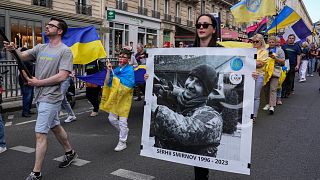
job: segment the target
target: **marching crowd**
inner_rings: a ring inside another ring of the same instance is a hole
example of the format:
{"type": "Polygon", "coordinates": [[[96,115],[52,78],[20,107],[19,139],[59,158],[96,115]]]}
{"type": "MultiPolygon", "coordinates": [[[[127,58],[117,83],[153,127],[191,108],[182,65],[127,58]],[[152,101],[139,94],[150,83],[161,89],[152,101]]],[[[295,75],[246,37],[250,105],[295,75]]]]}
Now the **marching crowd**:
{"type": "MultiPolygon", "coordinates": [[[[34,92],[38,115],[35,128],[36,138],[36,157],[34,167],[26,180],[36,180],[42,178],[41,170],[47,148],[47,133],[51,130],[62,146],[65,152],[64,159],[58,167],[63,168],[69,166],[78,156],[72,147],[68,139],[67,133],[61,125],[58,116],[61,106],[68,111],[68,116],[65,122],[71,122],[77,119],[71,108],[67,103],[65,94],[70,81],[70,74],[72,71],[72,55],[70,49],[62,43],[61,38],[65,33],[67,29],[67,25],[63,20],[56,18],[52,18],[46,26],[45,34],[50,40],[48,44],[40,44],[31,49],[19,53],[23,60],[32,60],[36,59],[37,63],[33,73],[35,77],[28,77],[24,71],[22,71],[22,77],[27,81],[27,86],[21,84],[23,91],[34,92]],[[31,91],[27,87],[33,87],[31,91]]],[[[263,36],[257,33],[252,39],[253,47],[257,49],[256,71],[252,75],[255,80],[254,111],[253,122],[256,122],[258,112],[260,104],[261,92],[264,91],[267,104],[262,108],[271,114],[275,113],[275,107],[282,104],[281,98],[287,98],[294,93],[295,73],[299,72],[299,82],[305,82],[307,77],[313,77],[319,63],[320,53],[315,44],[304,42],[301,46],[295,42],[295,35],[289,35],[285,44],[281,46],[279,37],[269,36],[267,40],[268,47],[263,36]]],[[[216,82],[209,80],[205,81],[198,77],[198,74],[206,73],[202,76],[207,77],[206,72],[211,72],[215,74],[215,70],[203,72],[202,69],[211,69],[211,67],[203,66],[199,66],[189,73],[186,83],[186,88],[195,89],[194,92],[199,94],[190,94],[191,91],[186,91],[178,95],[177,100],[185,103],[181,103],[182,109],[186,104],[190,97],[202,98],[201,107],[206,108],[212,111],[212,119],[206,119],[215,127],[220,130],[213,133],[217,136],[215,141],[211,148],[213,156],[216,156],[217,148],[220,142],[222,121],[218,113],[213,109],[205,105],[206,99],[212,88],[216,86],[216,82]]],[[[124,47],[119,53],[119,67],[113,70],[112,65],[107,62],[107,69],[105,85],[109,85],[117,82],[111,77],[116,76],[120,78],[124,77],[127,85],[132,87],[133,66],[138,65],[144,65],[146,62],[146,53],[142,44],[137,44],[137,53],[133,49],[131,42],[130,46],[124,47]]],[[[210,14],[204,14],[199,16],[196,22],[197,33],[193,47],[217,47],[217,37],[216,28],[218,24],[210,14]]],[[[129,130],[127,119],[128,114],[116,114],[110,111],[108,118],[110,122],[119,132],[119,142],[113,150],[120,151],[125,149],[129,130]]],[[[101,107],[99,100],[101,87],[93,84],[87,83],[86,88],[86,94],[88,99],[94,107],[90,116],[95,117],[101,107]]],[[[198,167],[194,167],[195,179],[200,180],[208,179],[209,169],[198,167]]],[[[142,84],[136,87],[136,96],[135,100],[140,101],[145,90],[145,85],[142,84]]],[[[86,71],[88,75],[99,71],[98,64],[90,64],[86,66],[86,71]]],[[[5,42],[5,48],[10,51],[17,49],[13,43],[5,42]]],[[[30,108],[23,110],[22,116],[26,117],[30,116],[30,108]]],[[[1,143],[0,153],[6,150],[5,143],[1,143]]],[[[153,111],[159,113],[159,106],[155,105],[153,111]]],[[[179,47],[186,47],[183,42],[179,42],[179,47]]],[[[129,90],[127,93],[131,95],[130,102],[134,93],[129,90]]],[[[30,102],[26,103],[26,107],[30,107],[30,102]]],[[[147,74],[144,78],[148,78],[147,74]]],[[[185,116],[189,116],[188,112],[185,116]]]]}

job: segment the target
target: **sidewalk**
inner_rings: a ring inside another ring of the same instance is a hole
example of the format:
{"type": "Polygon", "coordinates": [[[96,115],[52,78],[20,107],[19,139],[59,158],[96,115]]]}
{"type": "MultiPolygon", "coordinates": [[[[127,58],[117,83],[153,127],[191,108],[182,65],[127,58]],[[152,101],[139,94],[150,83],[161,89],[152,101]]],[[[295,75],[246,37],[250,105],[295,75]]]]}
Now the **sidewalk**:
{"type": "MultiPolygon", "coordinates": [[[[5,102],[2,103],[3,112],[5,113],[10,112],[17,111],[22,109],[22,99],[20,98],[15,98],[18,100],[13,100],[5,102]]],[[[85,91],[79,91],[81,92],[76,92],[76,100],[78,100],[86,98],[85,93],[85,91]]],[[[33,101],[33,105],[31,106],[35,107],[36,106],[34,102],[33,101]]]]}

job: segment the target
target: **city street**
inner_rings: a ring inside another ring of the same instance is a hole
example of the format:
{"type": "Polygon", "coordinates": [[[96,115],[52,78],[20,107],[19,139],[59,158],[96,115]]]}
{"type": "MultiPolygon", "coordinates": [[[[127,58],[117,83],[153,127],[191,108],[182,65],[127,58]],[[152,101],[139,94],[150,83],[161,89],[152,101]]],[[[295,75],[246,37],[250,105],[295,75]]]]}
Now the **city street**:
{"type": "MultiPolygon", "coordinates": [[[[84,99],[77,101],[74,109],[77,115],[77,120],[71,123],[65,123],[61,121],[69,136],[72,145],[79,155],[79,159],[70,167],[62,169],[58,168],[59,160],[64,153],[62,148],[50,131],[48,149],[42,171],[43,179],[48,180],[91,180],[95,179],[118,180],[134,179],[139,180],[145,179],[172,180],[193,180],[193,167],[139,156],[142,127],[143,101],[138,102],[134,101],[128,122],[130,131],[126,150],[117,153],[113,150],[118,141],[118,133],[109,123],[107,119],[107,113],[101,112],[95,117],[89,117],[91,105],[84,99]]],[[[320,179],[320,137],[320,115],[319,110],[320,94],[318,89],[320,85],[319,76],[309,77],[305,83],[295,83],[295,93],[288,98],[283,100],[284,104],[276,107],[275,114],[270,116],[267,112],[260,111],[259,116],[253,130],[251,172],[250,176],[210,170],[210,179],[221,180],[246,180],[250,179],[259,180],[313,180],[320,179]]],[[[33,168],[35,141],[34,129],[36,114],[29,118],[20,117],[21,111],[5,114],[6,124],[6,138],[8,150],[0,155],[0,179],[16,180],[25,178],[33,168]]],[[[260,106],[265,106],[264,101],[260,106]]]]}

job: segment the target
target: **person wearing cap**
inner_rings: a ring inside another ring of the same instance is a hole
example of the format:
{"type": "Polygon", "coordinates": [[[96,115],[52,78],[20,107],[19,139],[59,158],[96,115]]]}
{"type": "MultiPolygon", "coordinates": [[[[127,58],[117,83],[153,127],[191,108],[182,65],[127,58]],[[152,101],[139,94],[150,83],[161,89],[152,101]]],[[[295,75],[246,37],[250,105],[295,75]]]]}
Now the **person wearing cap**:
{"type": "Polygon", "coordinates": [[[206,104],[210,93],[217,88],[217,74],[214,68],[208,65],[204,64],[198,66],[191,70],[186,81],[185,80],[184,88],[173,87],[172,91],[162,92],[161,96],[164,101],[168,99],[176,101],[176,108],[170,108],[164,105],[157,105],[157,98],[154,94],[151,106],[151,110],[154,117],[153,126],[154,124],[155,147],[201,155],[205,156],[216,157],[217,153],[217,148],[220,143],[222,132],[222,118],[219,112],[206,104]]]}

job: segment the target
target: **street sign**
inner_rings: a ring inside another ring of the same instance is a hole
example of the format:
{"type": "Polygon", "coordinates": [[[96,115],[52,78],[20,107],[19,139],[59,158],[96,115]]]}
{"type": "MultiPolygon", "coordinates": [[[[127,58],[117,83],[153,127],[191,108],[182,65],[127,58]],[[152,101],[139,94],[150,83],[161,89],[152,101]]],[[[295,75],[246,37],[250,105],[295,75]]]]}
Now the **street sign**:
{"type": "Polygon", "coordinates": [[[115,18],[115,10],[107,10],[107,20],[114,20],[115,18]]]}

